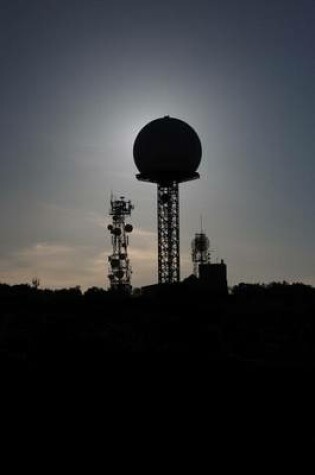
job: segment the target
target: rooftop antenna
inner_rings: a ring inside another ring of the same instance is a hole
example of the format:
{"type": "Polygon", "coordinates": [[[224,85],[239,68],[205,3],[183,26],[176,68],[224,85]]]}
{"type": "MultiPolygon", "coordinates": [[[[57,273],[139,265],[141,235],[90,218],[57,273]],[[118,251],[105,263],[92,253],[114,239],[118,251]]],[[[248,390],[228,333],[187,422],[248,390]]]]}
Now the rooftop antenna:
{"type": "Polygon", "coordinates": [[[210,264],[210,241],[206,235],[203,231],[202,224],[202,214],[200,217],[201,230],[200,233],[196,233],[194,238],[191,244],[192,255],[193,267],[193,272],[196,277],[199,277],[199,268],[200,264],[210,264]]]}

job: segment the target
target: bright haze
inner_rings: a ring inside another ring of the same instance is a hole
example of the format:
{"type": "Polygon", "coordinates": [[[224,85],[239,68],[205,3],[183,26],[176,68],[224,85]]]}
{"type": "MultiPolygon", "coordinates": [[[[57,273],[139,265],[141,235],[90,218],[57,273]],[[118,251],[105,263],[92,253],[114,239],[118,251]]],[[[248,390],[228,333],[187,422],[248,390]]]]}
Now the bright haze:
{"type": "Polygon", "coordinates": [[[315,285],[315,222],[314,218],[315,174],[314,94],[315,90],[315,4],[313,0],[193,0],[128,1],[90,0],[0,0],[1,103],[0,152],[0,282],[13,283],[29,282],[38,276],[43,287],[59,288],[80,285],[83,289],[93,286],[107,287],[107,257],[110,252],[110,236],[107,230],[110,193],[131,199],[135,206],[131,221],[135,229],[130,239],[130,255],[133,271],[133,287],[157,282],[156,186],[137,181],[132,149],[137,133],[149,121],[167,115],[184,120],[194,128],[200,137],[203,149],[199,180],[180,185],[181,278],[192,273],[190,244],[203,219],[203,228],[211,242],[213,263],[222,258],[227,262],[229,285],[245,282],[297,281],[315,285]]]}

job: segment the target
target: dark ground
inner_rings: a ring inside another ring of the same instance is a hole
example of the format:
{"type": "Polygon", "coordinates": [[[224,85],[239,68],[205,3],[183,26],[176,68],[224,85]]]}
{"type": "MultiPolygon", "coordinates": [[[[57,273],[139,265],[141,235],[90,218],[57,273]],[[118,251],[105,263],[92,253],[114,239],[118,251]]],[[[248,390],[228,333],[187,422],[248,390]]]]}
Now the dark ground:
{"type": "Polygon", "coordinates": [[[30,371],[45,368],[56,369],[70,364],[73,369],[91,366],[103,367],[103,363],[115,359],[155,360],[198,360],[215,368],[245,368],[250,369],[275,368],[311,370],[315,363],[315,289],[301,284],[290,285],[274,283],[266,286],[243,284],[234,287],[232,294],[225,296],[212,295],[197,288],[182,284],[167,287],[151,295],[136,297],[126,297],[112,294],[101,289],[93,288],[82,294],[79,288],[67,289],[56,291],[36,289],[27,285],[9,286],[0,284],[0,359],[4,367],[30,371]]]}
{"type": "Polygon", "coordinates": [[[67,400],[70,408],[76,407],[74,402],[79,397],[81,409],[92,413],[95,404],[99,417],[103,398],[111,397],[111,404],[103,402],[108,414],[117,403],[126,420],[146,409],[149,426],[159,425],[171,413],[165,425],[174,424],[186,434],[188,426],[201,425],[213,443],[265,446],[311,447],[314,442],[314,410],[313,371],[315,363],[315,289],[301,284],[292,285],[274,283],[269,285],[239,285],[227,296],[214,295],[187,284],[166,287],[153,295],[124,297],[94,287],[83,294],[78,288],[57,291],[43,290],[26,285],[0,285],[0,358],[2,389],[9,386],[3,382],[15,380],[19,387],[15,393],[22,401],[27,393],[33,393],[36,386],[36,400],[45,400],[47,392],[57,394],[56,400],[67,400]]]}

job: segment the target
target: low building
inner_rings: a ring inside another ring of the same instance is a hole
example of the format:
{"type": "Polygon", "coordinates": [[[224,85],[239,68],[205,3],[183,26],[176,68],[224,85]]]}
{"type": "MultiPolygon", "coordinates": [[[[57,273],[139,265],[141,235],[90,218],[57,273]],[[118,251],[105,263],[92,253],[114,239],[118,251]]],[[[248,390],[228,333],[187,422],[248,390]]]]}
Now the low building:
{"type": "Polygon", "coordinates": [[[215,263],[199,264],[199,277],[200,283],[210,291],[220,294],[225,295],[228,293],[227,274],[227,267],[223,260],[219,263],[215,263]]]}

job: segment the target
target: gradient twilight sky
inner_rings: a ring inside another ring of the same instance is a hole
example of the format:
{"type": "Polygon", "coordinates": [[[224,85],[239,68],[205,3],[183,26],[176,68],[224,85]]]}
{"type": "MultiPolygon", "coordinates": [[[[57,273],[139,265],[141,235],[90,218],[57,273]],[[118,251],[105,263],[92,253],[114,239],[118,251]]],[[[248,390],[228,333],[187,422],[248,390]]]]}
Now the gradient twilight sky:
{"type": "Polygon", "coordinates": [[[315,179],[315,0],[132,0],[0,0],[0,50],[1,60],[0,95],[0,282],[14,283],[29,282],[37,275],[45,288],[81,285],[82,289],[93,286],[107,287],[107,257],[110,252],[110,236],[106,229],[111,191],[132,200],[135,206],[131,221],[136,229],[130,238],[130,255],[133,268],[133,287],[157,282],[156,186],[136,181],[132,152],[133,142],[138,132],[148,121],[167,115],[187,121],[199,134],[203,147],[203,159],[199,169],[201,180],[180,185],[181,255],[181,278],[192,273],[190,243],[200,226],[200,214],[213,251],[213,260],[225,258],[230,286],[242,282],[299,281],[315,285],[315,222],[314,217],[315,179]]]}

